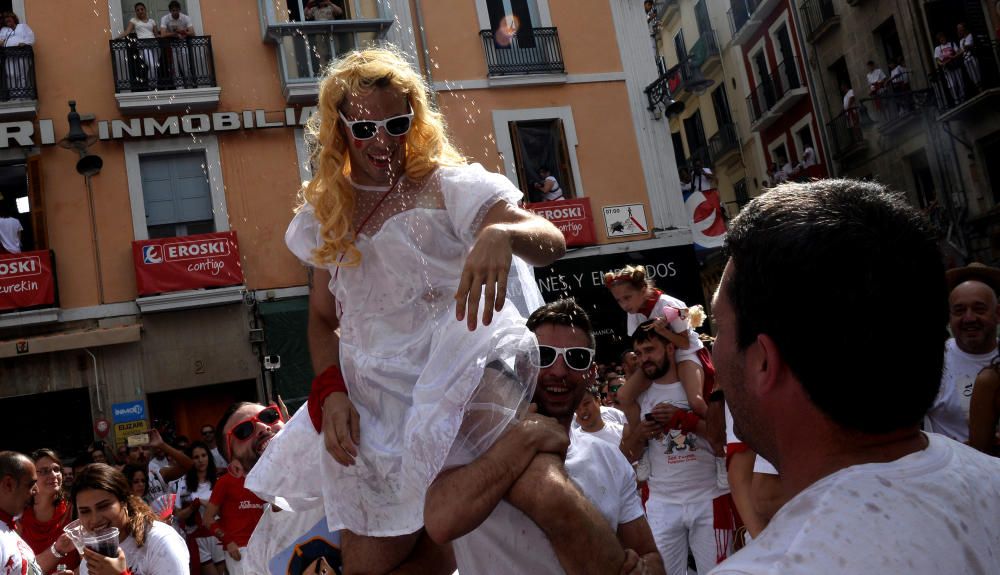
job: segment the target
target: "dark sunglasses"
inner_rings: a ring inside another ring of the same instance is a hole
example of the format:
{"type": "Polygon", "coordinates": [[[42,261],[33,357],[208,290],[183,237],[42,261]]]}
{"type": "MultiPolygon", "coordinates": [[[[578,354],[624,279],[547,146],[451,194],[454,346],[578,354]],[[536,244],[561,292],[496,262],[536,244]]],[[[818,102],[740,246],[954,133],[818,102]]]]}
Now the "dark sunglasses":
{"type": "Polygon", "coordinates": [[[590,348],[582,347],[575,347],[563,348],[545,345],[538,345],[539,356],[539,360],[535,367],[544,368],[552,366],[556,361],[559,356],[562,356],[567,366],[572,369],[578,371],[585,371],[590,369],[593,360],[594,350],[590,348]]]}
{"type": "Polygon", "coordinates": [[[414,114],[412,110],[406,114],[392,117],[381,120],[348,120],[339,109],[338,112],[342,122],[349,128],[352,135],[356,140],[367,140],[376,136],[379,127],[383,127],[385,131],[389,136],[398,137],[407,134],[411,127],[414,114]]]}
{"type": "Polygon", "coordinates": [[[281,413],[278,407],[272,404],[262,410],[256,415],[240,422],[230,429],[227,435],[227,441],[230,445],[233,437],[240,441],[247,441],[253,436],[256,422],[259,422],[265,425],[270,425],[283,420],[281,413]]]}

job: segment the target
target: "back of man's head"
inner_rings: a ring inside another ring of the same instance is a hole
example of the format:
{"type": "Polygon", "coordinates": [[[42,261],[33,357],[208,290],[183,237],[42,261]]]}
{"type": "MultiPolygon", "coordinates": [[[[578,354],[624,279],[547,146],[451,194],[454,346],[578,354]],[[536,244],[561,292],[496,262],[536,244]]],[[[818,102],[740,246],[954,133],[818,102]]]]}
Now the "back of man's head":
{"type": "Polygon", "coordinates": [[[918,424],[932,403],[940,384],[947,317],[947,295],[942,259],[928,221],[899,196],[874,183],[849,180],[825,180],[806,184],[785,184],[755,199],[732,221],[725,244],[731,259],[726,294],[735,314],[738,347],[743,351],[762,333],[773,339],[782,358],[817,407],[841,427],[868,433],[883,433],[918,424]]]}
{"type": "Polygon", "coordinates": [[[572,299],[567,298],[548,303],[535,310],[529,317],[526,325],[530,331],[535,332],[539,326],[546,324],[559,325],[576,328],[584,332],[588,336],[591,348],[595,347],[595,339],[593,335],[592,325],[586,311],[572,299]]]}
{"type": "Polygon", "coordinates": [[[29,458],[23,454],[13,451],[2,451],[0,454],[0,480],[6,477],[10,476],[19,482],[25,473],[27,464],[31,462],[29,458]]]}

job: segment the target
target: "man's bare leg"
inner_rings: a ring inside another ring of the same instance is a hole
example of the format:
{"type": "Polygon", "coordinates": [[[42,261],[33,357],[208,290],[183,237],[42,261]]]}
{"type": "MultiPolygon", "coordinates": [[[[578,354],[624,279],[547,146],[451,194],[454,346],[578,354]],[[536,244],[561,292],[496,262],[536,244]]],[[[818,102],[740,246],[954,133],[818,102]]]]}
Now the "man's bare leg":
{"type": "Polygon", "coordinates": [[[554,454],[541,453],[536,456],[528,467],[507,493],[506,500],[531,518],[546,535],[565,571],[571,575],[585,574],[604,575],[611,573],[618,573],[625,560],[625,553],[614,532],[600,513],[572,482],[566,474],[562,460],[554,454]]]}

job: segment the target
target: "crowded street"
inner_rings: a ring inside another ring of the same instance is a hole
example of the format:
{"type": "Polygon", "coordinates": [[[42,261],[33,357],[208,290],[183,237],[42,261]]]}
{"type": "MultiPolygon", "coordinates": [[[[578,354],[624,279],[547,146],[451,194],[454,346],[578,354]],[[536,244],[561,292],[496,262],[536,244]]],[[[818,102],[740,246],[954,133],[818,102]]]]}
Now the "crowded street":
{"type": "Polygon", "coordinates": [[[193,0],[0,1],[0,402],[10,421],[0,443],[0,575],[221,575],[492,574],[695,575],[1000,573],[1000,2],[939,0],[906,4],[857,0],[193,0]]]}

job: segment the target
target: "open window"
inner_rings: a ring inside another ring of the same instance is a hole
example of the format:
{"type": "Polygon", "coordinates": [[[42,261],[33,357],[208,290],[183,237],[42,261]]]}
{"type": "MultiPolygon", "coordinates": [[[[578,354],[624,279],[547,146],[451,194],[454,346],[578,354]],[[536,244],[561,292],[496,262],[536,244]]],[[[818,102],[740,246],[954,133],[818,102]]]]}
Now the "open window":
{"type": "Polygon", "coordinates": [[[535,184],[542,184],[545,179],[540,172],[545,169],[555,178],[563,192],[563,198],[569,199],[577,196],[571,167],[564,126],[561,118],[517,121],[508,122],[510,137],[514,153],[515,165],[519,186],[530,202],[543,201],[541,191],[536,188],[535,184]]]}
{"type": "Polygon", "coordinates": [[[26,162],[8,163],[0,166],[0,214],[17,219],[23,229],[20,238],[20,251],[31,251],[48,249],[48,243],[44,205],[41,194],[41,183],[38,157],[32,157],[26,162]]]}

